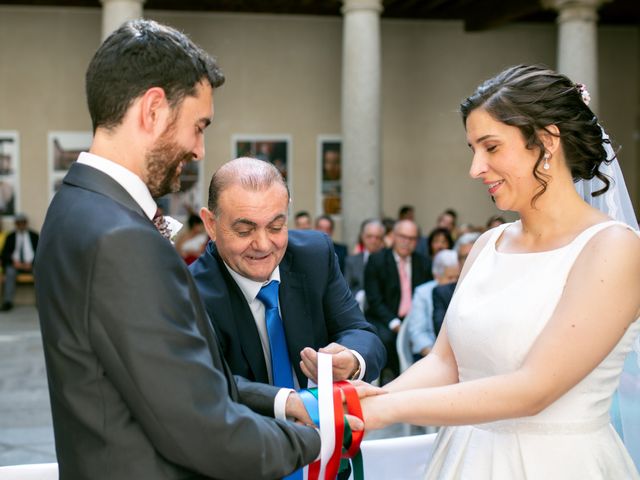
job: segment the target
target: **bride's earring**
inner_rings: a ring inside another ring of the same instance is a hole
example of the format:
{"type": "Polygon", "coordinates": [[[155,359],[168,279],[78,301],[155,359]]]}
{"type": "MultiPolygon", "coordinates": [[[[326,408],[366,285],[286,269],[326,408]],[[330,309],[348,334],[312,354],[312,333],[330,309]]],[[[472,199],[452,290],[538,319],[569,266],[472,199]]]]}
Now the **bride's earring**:
{"type": "Polygon", "coordinates": [[[543,157],[544,161],[543,168],[544,170],[548,170],[550,169],[550,165],[548,161],[550,157],[550,153],[546,152],[543,157]]]}

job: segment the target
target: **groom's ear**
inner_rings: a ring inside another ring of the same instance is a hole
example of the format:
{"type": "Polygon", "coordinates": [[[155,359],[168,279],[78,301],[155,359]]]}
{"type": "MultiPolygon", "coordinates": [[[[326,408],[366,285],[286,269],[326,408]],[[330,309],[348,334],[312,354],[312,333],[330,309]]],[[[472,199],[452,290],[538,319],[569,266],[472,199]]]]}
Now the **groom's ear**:
{"type": "Polygon", "coordinates": [[[216,238],[216,231],[215,229],[217,220],[214,213],[206,207],[202,207],[199,212],[199,215],[203,222],[206,231],[210,239],[215,242],[216,238]]]}

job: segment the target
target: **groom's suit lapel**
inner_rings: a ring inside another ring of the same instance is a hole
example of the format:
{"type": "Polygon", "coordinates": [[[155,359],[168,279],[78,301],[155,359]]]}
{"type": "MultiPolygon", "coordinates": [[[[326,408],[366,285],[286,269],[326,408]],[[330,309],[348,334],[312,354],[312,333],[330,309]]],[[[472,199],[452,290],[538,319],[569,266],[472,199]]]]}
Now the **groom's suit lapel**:
{"type": "Polygon", "coordinates": [[[129,209],[134,211],[146,218],[146,215],[140,206],[129,194],[123,187],[109,176],[101,171],[87,165],[81,164],[74,162],[68,172],[63,181],[64,183],[89,190],[108,197],[129,209]]]}

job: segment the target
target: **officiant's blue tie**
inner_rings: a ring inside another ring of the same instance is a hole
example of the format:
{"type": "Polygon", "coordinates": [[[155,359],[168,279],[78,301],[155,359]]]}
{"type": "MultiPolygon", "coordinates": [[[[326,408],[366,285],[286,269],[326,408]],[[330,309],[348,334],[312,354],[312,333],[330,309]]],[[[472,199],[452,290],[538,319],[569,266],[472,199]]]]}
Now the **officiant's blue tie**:
{"type": "Polygon", "coordinates": [[[281,387],[294,388],[291,363],[289,357],[283,325],[279,312],[278,305],[278,298],[279,282],[274,280],[262,287],[257,297],[265,306],[265,317],[271,353],[271,363],[273,379],[273,385],[281,387]]]}
{"type": "MultiPolygon", "coordinates": [[[[278,300],[279,282],[274,280],[262,287],[257,297],[265,306],[265,317],[270,346],[273,383],[276,386],[288,388],[294,388],[291,363],[289,358],[284,330],[278,307],[278,300]]],[[[300,469],[285,477],[286,480],[303,480],[303,471],[300,469]]]]}

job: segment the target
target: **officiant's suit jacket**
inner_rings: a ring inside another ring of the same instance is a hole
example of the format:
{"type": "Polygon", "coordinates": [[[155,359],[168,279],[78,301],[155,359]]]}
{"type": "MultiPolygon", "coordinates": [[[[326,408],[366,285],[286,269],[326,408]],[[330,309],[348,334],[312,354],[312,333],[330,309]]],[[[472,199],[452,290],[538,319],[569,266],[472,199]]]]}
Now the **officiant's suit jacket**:
{"type": "MultiPolygon", "coordinates": [[[[333,341],[356,351],[364,358],[366,365],[364,380],[371,381],[377,377],[385,361],[384,347],[358,307],[340,271],[331,241],[326,235],[315,231],[291,230],[288,234],[288,245],[279,267],[281,280],[279,292],[280,307],[290,359],[301,387],[307,387],[307,379],[299,368],[300,352],[304,347],[321,348],[333,341]]],[[[233,372],[246,378],[262,382],[268,382],[268,375],[259,335],[255,321],[244,295],[229,273],[213,242],[209,242],[205,251],[190,268],[220,340],[224,354],[233,372]]]]}
{"type": "Polygon", "coordinates": [[[203,478],[236,479],[278,478],[313,460],[319,452],[319,436],[313,429],[256,414],[245,405],[272,416],[276,388],[234,378],[221,356],[217,340],[191,276],[170,242],[162,237],[129,194],[110,177],[86,165],[74,163],[51,204],[41,234],[36,263],[36,291],[45,352],[60,479],[125,480],[199,479],[203,478]]]}

